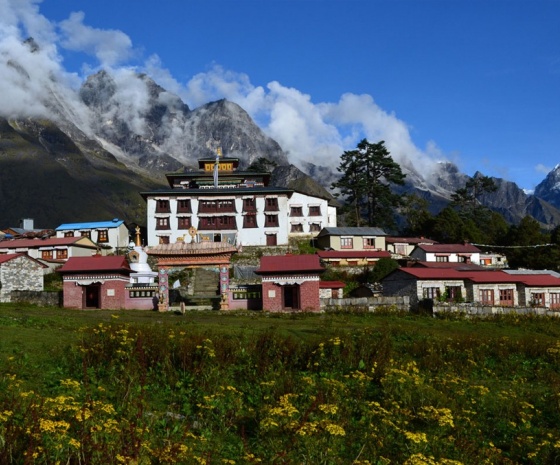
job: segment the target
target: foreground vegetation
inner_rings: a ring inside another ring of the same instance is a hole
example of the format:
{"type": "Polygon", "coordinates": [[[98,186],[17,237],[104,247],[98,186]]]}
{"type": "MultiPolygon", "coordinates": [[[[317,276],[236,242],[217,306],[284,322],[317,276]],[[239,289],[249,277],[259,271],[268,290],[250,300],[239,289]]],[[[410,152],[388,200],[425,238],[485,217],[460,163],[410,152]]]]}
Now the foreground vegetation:
{"type": "Polygon", "coordinates": [[[560,320],[534,317],[503,317],[490,320],[444,320],[386,312],[381,314],[292,315],[195,313],[184,316],[146,312],[89,312],[31,308],[0,305],[0,464],[253,464],[471,464],[558,463],[560,453],[560,320]]]}

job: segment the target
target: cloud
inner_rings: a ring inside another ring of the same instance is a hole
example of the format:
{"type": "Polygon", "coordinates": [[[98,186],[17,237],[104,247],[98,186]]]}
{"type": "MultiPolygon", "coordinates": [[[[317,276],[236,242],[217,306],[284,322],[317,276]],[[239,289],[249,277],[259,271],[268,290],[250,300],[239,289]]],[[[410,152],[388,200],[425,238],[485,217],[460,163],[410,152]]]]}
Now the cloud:
{"type": "Polygon", "coordinates": [[[47,114],[42,103],[47,89],[52,89],[55,82],[62,83],[56,91],[65,95],[72,107],[66,110],[79,115],[87,126],[87,112],[78,100],[76,90],[80,83],[78,76],[63,69],[59,50],[65,49],[87,53],[99,63],[86,63],[83,69],[95,71],[101,67],[109,70],[117,83],[116,98],[121,104],[103,116],[106,121],[116,117],[122,118],[137,134],[144,134],[146,125],[143,116],[148,104],[148,90],[144,82],[136,76],[136,72],[144,72],[167,90],[180,96],[192,109],[209,102],[224,98],[239,104],[269,136],[276,140],[287,153],[291,162],[302,168],[307,161],[322,166],[337,167],[343,151],[354,149],[363,137],[373,142],[383,140],[396,161],[427,176],[444,156],[432,140],[424,149],[417,147],[412,140],[408,125],[394,114],[379,107],[371,95],[346,93],[335,102],[314,102],[311,96],[277,81],[270,82],[263,86],[254,85],[248,75],[223,68],[216,64],[197,74],[185,83],[178,82],[157,56],[152,54],[139,64],[140,53],[135,49],[129,37],[121,31],[100,29],[87,26],[84,12],[75,12],[58,24],[52,23],[39,13],[37,0],[0,0],[0,113],[5,114],[42,115],[47,114]],[[41,49],[33,53],[21,43],[30,32],[36,37],[41,49]],[[11,60],[18,63],[19,68],[2,65],[11,60]]]}
{"type": "Polygon", "coordinates": [[[106,30],[94,28],[83,23],[85,16],[84,12],[73,12],[67,20],[61,21],[59,25],[62,35],[61,46],[69,50],[77,51],[87,53],[96,57],[99,61],[102,67],[113,67],[126,62],[132,58],[135,53],[133,49],[131,40],[126,34],[121,31],[115,30],[106,30]]]}
{"type": "Polygon", "coordinates": [[[311,96],[293,88],[289,88],[276,81],[270,82],[265,88],[252,85],[247,75],[225,70],[219,66],[215,66],[207,72],[197,74],[186,85],[185,98],[194,106],[222,98],[233,101],[245,109],[267,134],[278,142],[288,154],[291,162],[301,167],[306,161],[322,166],[337,166],[343,151],[353,149],[363,137],[373,142],[384,140],[393,158],[398,162],[418,171],[427,176],[434,170],[437,161],[445,158],[442,152],[432,140],[423,151],[413,143],[408,126],[394,115],[382,110],[370,95],[343,94],[337,102],[313,103],[311,96]]]}
{"type": "Polygon", "coordinates": [[[538,163],[534,168],[537,173],[548,175],[553,169],[554,168],[538,163]]]}

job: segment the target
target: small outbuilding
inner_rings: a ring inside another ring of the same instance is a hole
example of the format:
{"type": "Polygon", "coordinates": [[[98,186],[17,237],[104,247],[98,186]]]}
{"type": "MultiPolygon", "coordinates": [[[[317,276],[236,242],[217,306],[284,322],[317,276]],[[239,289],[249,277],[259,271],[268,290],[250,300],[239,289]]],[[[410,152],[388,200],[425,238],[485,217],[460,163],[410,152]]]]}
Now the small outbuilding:
{"type": "Polygon", "coordinates": [[[150,309],[154,308],[153,300],[156,295],[157,289],[154,284],[148,284],[141,286],[131,284],[130,276],[133,272],[125,256],[101,256],[97,255],[90,257],[77,257],[71,258],[61,267],[57,271],[61,273],[63,278],[63,304],[65,308],[88,309],[150,309]]]}
{"type": "Polygon", "coordinates": [[[43,272],[45,265],[23,253],[17,254],[4,254],[0,255],[0,302],[11,302],[11,292],[16,290],[21,291],[43,291],[44,287],[43,272]]]}
{"type": "Polygon", "coordinates": [[[273,312],[290,311],[320,311],[320,276],[325,270],[321,265],[318,255],[285,255],[283,256],[263,256],[260,260],[260,267],[254,272],[262,277],[262,299],[263,309],[273,312]]]}

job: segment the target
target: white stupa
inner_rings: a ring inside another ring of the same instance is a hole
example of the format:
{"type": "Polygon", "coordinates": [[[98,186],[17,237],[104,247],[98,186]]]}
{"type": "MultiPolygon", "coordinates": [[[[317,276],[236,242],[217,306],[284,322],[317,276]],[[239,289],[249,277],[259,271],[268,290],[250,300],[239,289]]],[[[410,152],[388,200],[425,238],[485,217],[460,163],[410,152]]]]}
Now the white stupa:
{"type": "Polygon", "coordinates": [[[134,271],[130,275],[130,284],[153,285],[158,272],[152,271],[148,263],[148,254],[143,249],[141,245],[140,229],[137,225],[136,230],[136,235],[134,244],[131,241],[132,250],[129,252],[128,257],[130,268],[134,271]]]}

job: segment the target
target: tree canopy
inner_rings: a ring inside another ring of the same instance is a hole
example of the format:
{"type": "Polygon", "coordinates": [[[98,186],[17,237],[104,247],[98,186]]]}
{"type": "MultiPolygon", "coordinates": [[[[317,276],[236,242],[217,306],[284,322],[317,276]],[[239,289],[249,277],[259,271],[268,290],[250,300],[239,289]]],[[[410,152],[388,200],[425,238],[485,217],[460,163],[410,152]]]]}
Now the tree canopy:
{"type": "Polygon", "coordinates": [[[332,184],[332,188],[340,190],[338,195],[342,195],[353,209],[357,226],[363,225],[384,227],[394,225],[394,209],[400,205],[401,197],[391,191],[391,186],[404,184],[405,175],[398,164],[393,160],[383,141],[376,143],[371,143],[364,139],[357,144],[356,150],[345,151],[342,155],[340,164],[336,169],[342,174],[339,180],[332,184]]]}

